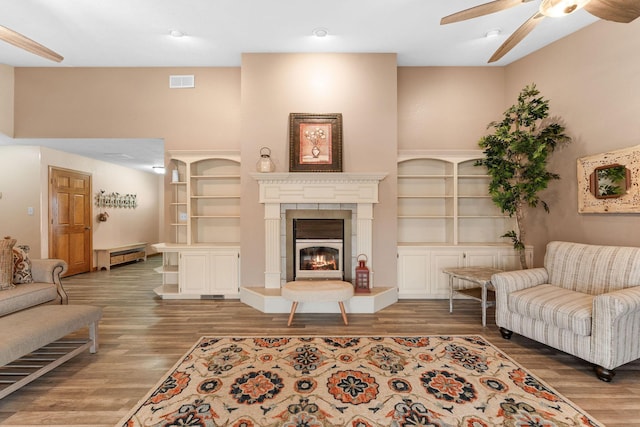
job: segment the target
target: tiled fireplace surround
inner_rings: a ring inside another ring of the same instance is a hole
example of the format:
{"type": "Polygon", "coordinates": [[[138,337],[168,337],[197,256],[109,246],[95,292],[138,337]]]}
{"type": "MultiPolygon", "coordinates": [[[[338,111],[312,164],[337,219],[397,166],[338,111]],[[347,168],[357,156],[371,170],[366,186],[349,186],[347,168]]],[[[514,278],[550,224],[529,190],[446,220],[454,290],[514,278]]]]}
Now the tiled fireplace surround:
{"type": "MultiPolygon", "coordinates": [[[[241,301],[265,313],[288,313],[292,304],[280,297],[280,288],[286,281],[286,225],[285,214],[288,209],[305,210],[352,210],[352,270],[356,264],[355,259],[358,254],[365,254],[368,259],[367,265],[371,271],[371,294],[357,294],[344,305],[349,313],[373,313],[397,301],[397,289],[375,286],[375,261],[372,256],[373,240],[373,205],[378,202],[378,184],[387,175],[383,173],[265,173],[250,175],[259,183],[259,202],[264,205],[265,234],[265,288],[241,288],[240,295],[241,301]]],[[[339,313],[338,303],[300,303],[297,312],[316,313],[339,313]]]]}

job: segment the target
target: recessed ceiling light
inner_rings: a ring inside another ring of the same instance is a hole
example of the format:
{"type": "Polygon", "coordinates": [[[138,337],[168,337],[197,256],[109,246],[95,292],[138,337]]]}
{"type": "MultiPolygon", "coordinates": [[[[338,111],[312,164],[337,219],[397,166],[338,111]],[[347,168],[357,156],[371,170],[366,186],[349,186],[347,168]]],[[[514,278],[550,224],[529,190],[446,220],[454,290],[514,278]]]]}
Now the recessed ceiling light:
{"type": "Polygon", "coordinates": [[[328,31],[326,28],[318,27],[320,28],[315,28],[312,32],[313,35],[320,38],[326,37],[328,35],[328,31]]]}
{"type": "Polygon", "coordinates": [[[172,30],[169,30],[169,35],[173,37],[178,38],[182,37],[185,35],[182,31],[174,29],[170,29],[172,30]]]}
{"type": "Polygon", "coordinates": [[[486,32],[485,37],[488,38],[492,38],[496,37],[500,35],[502,30],[499,28],[494,28],[496,29],[492,29],[486,32]]]}

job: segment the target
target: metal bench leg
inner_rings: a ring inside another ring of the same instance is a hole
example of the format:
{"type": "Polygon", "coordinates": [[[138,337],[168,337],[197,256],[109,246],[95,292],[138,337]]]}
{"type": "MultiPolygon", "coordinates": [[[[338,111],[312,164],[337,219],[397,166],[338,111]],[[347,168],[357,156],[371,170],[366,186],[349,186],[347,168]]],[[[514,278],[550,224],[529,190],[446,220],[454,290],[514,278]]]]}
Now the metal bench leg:
{"type": "Polygon", "coordinates": [[[89,326],[89,337],[92,343],[90,347],[90,353],[95,353],[97,352],[99,347],[98,334],[98,321],[94,321],[96,322],[91,322],[89,326]]]}
{"type": "Polygon", "coordinates": [[[292,322],[294,316],[298,303],[299,302],[294,301],[292,304],[291,311],[288,320],[287,326],[290,326],[292,322]]]}

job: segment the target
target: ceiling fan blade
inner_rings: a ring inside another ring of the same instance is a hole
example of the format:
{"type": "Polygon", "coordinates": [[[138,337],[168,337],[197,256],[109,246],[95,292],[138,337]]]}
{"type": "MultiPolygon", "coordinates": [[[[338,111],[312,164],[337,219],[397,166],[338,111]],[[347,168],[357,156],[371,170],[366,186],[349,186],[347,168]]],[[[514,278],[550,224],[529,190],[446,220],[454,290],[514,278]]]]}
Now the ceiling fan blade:
{"type": "Polygon", "coordinates": [[[0,39],[15,46],[45,58],[56,62],[60,62],[64,59],[61,55],[30,39],[10,29],[0,25],[0,39]]]}
{"type": "Polygon", "coordinates": [[[583,7],[589,12],[589,13],[603,20],[612,21],[622,23],[627,23],[631,22],[640,16],[640,1],[636,0],[592,0],[583,7]]]}
{"type": "Polygon", "coordinates": [[[498,48],[489,60],[488,63],[494,62],[500,59],[528,35],[542,20],[545,16],[538,12],[537,12],[523,24],[498,48]]]}
{"type": "Polygon", "coordinates": [[[496,0],[491,2],[479,5],[447,16],[442,18],[440,24],[443,25],[462,21],[490,14],[511,8],[522,3],[526,3],[533,0],[496,0]]]}

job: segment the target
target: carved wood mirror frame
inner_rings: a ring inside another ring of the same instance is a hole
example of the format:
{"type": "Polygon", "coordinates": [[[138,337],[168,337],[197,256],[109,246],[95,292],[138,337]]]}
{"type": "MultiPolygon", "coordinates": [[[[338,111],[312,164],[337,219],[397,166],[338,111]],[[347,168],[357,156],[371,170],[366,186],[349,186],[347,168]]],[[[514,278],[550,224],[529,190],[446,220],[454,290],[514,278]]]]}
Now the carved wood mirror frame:
{"type": "Polygon", "coordinates": [[[640,213],[640,145],[632,147],[585,157],[578,159],[577,164],[578,194],[578,212],[583,213],[640,213]],[[625,173],[614,181],[602,182],[607,170],[619,172],[621,170],[625,173]],[[616,194],[603,191],[603,186],[614,187],[616,194]]]}

